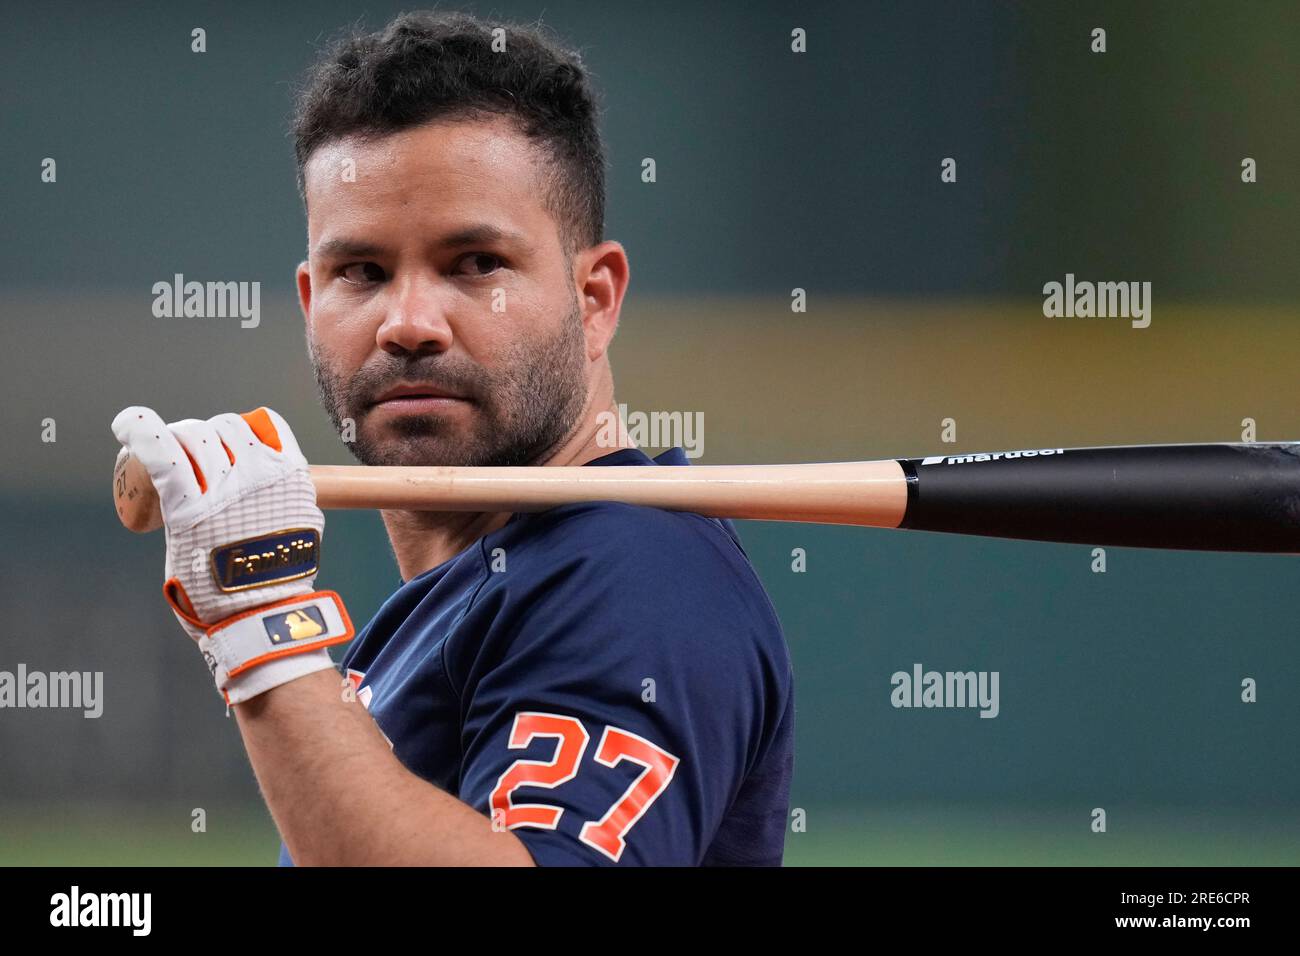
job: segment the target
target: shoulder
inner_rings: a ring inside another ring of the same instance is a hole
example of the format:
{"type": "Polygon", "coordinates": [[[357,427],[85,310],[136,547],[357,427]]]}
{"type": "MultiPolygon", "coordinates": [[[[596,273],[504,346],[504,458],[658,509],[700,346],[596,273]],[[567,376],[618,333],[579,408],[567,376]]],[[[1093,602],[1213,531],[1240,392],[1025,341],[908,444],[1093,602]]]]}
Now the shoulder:
{"type": "Polygon", "coordinates": [[[586,542],[597,545],[601,539],[616,544],[643,540],[648,543],[669,544],[691,547],[710,540],[730,542],[730,537],[720,522],[698,514],[615,502],[588,502],[560,506],[541,512],[519,516],[517,522],[523,532],[540,537],[582,538],[586,542]]]}
{"type": "Polygon", "coordinates": [[[518,518],[485,539],[485,558],[499,548],[500,570],[488,575],[471,611],[459,623],[449,667],[462,698],[480,709],[511,711],[525,701],[534,710],[583,716],[635,732],[679,755],[690,753],[701,766],[749,768],[780,738],[779,728],[794,693],[789,650],[775,610],[742,549],[721,523],[698,515],[612,503],[572,505],[518,518]]]}
{"type": "Polygon", "coordinates": [[[569,505],[519,517],[483,541],[485,561],[500,547],[509,573],[489,576],[502,586],[513,586],[516,597],[537,599],[543,589],[551,599],[582,608],[606,624],[616,621],[620,629],[670,635],[675,644],[710,642],[715,649],[744,643],[784,658],[785,645],[776,611],[742,548],[721,522],[697,514],[608,502],[569,505]]]}
{"type": "Polygon", "coordinates": [[[658,582],[703,578],[710,583],[731,585],[720,597],[744,595],[766,597],[760,582],[741,546],[721,522],[701,515],[613,502],[596,502],[561,506],[544,512],[519,517],[499,540],[500,545],[512,544],[527,563],[549,562],[552,567],[579,563],[597,568],[610,581],[635,589],[658,582]]]}

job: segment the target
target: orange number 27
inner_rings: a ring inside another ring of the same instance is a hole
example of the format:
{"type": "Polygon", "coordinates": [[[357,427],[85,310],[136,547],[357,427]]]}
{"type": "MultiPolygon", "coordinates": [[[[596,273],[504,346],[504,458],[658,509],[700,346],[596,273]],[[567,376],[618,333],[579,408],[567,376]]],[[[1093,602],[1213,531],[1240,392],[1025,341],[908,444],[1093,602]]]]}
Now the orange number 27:
{"type": "MultiPolygon", "coordinates": [[[[508,744],[511,749],[524,749],[537,737],[553,737],[558,741],[551,761],[518,760],[502,773],[488,800],[494,821],[502,821],[507,828],[528,827],[555,829],[564,809],[541,803],[518,804],[512,798],[513,791],[522,786],[554,788],[575,777],[590,737],[579,720],[567,716],[536,712],[516,713],[508,744]]],[[[680,759],[632,732],[607,725],[602,735],[593,759],[610,769],[627,760],[644,768],[601,820],[584,822],[578,839],[617,863],[626,847],[626,835],[670,784],[680,759]]]]}

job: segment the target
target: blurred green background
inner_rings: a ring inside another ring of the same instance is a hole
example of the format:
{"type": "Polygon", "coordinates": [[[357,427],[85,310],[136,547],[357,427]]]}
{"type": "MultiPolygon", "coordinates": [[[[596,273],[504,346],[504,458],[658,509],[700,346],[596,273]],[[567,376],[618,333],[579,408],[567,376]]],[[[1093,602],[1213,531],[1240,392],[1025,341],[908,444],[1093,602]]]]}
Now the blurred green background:
{"type": "MultiPolygon", "coordinates": [[[[1300,439],[1293,381],[1299,349],[1300,14],[1293,3],[1089,3],[657,4],[645,8],[550,2],[458,5],[462,10],[546,23],[582,50],[604,96],[609,166],[608,234],[628,247],[633,278],[613,356],[620,398],[630,409],[703,412],[705,463],[848,460],[1007,448],[1241,439],[1243,418],[1257,422],[1259,440],[1300,439]],[[1040,288],[1070,272],[1087,279],[1153,282],[1152,326],[1139,331],[1120,319],[1044,319],[1040,288]],[[940,160],[957,158],[958,183],[939,182],[940,160]],[[808,53],[789,52],[794,27],[808,31],[808,53]],[[1258,183],[1240,182],[1242,158],[1258,161],[1258,183]],[[1107,53],[1089,52],[1093,28],[1107,30],[1107,53]],[[656,158],[658,182],[641,182],[642,158],[656,158]],[[793,288],[807,290],[808,312],[790,312],[793,288]],[[941,444],[941,421],[956,420],[956,444],[941,444]]],[[[0,117],[0,291],[3,454],[0,669],[104,671],[105,714],[0,709],[0,863],[274,863],[278,840],[258,797],[236,730],[161,597],[161,538],[123,532],[109,503],[112,415],[128,403],[150,404],[169,420],[267,404],[286,415],[313,463],[351,463],[316,404],[291,279],[306,240],[287,132],[290,91],[322,38],[359,17],[378,28],[397,4],[181,4],[13,6],[0,41],[6,107],[0,117]],[[186,278],[262,282],[262,325],[152,317],[152,283],[186,278]],[[207,29],[208,53],[190,53],[190,29],[207,29]],[[44,157],[58,160],[58,183],[39,181],[44,157]],[[190,832],[193,809],[207,811],[206,833],[190,832]],[[57,442],[40,440],[45,418],[57,421],[57,442]]],[[[787,836],[788,864],[1294,864],[1300,862],[1300,678],[1293,609],[1300,568],[1293,557],[1109,550],[1106,574],[1092,573],[1090,548],[748,521],[740,532],[781,616],[795,661],[798,743],[793,805],[806,811],[806,831],[787,836]],[[891,708],[889,675],[918,661],[928,669],[1000,671],[1001,714],[891,708]],[[1089,832],[1092,808],[1107,809],[1108,833],[1089,832]],[[1258,703],[1240,702],[1245,677],[1258,681],[1258,703]],[[806,550],[807,571],[792,571],[794,548],[806,550]]],[[[359,622],[369,617],[400,580],[377,514],[331,513],[321,585],[340,589],[359,622]]]]}

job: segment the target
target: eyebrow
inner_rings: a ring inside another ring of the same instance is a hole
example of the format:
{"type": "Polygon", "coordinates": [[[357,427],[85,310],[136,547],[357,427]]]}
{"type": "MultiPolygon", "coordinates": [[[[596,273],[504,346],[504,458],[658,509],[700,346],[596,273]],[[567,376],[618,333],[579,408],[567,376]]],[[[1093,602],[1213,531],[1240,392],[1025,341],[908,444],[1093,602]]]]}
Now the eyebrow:
{"type": "MultiPolygon", "coordinates": [[[[482,244],[505,243],[531,248],[522,234],[485,223],[477,223],[437,238],[432,245],[441,249],[453,249],[482,244]]],[[[384,246],[371,242],[345,237],[340,237],[323,241],[317,245],[315,251],[318,256],[329,258],[366,258],[379,256],[387,251],[384,246]]]]}

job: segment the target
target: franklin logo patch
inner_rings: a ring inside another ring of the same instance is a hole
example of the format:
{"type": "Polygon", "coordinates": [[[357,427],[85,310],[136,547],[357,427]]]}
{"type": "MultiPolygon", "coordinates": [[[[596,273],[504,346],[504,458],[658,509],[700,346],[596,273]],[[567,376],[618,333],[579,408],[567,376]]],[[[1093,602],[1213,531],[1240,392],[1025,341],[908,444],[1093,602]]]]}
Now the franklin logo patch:
{"type": "Polygon", "coordinates": [[[301,528],[277,532],[233,543],[214,550],[211,554],[212,575],[220,591],[229,592],[272,585],[301,578],[314,573],[318,568],[320,537],[315,529],[301,528]]]}
{"type": "Polygon", "coordinates": [[[282,644],[313,637],[323,634],[326,629],[325,621],[320,611],[315,607],[308,606],[280,614],[269,615],[263,621],[269,638],[273,644],[282,644]]]}

